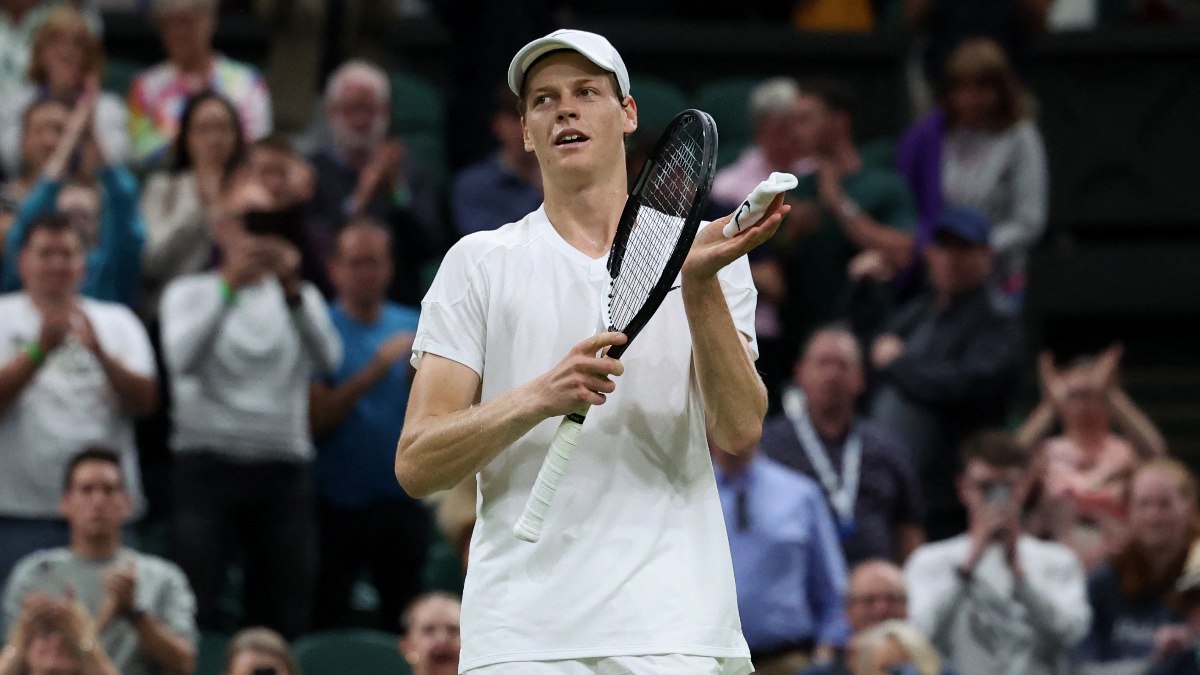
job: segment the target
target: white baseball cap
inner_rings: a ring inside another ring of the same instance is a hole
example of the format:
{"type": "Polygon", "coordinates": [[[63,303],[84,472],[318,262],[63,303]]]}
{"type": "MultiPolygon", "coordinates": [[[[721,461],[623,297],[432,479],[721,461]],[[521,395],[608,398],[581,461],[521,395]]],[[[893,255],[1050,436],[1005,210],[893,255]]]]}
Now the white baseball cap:
{"type": "Polygon", "coordinates": [[[602,36],[591,32],[569,29],[559,29],[541,38],[535,39],[520,49],[511,62],[508,71],[508,84],[513,93],[519,96],[526,72],[538,58],[552,51],[567,49],[577,52],[599,67],[614,74],[618,83],[621,97],[629,95],[630,84],[628,71],[620,55],[610,42],[602,36]]]}

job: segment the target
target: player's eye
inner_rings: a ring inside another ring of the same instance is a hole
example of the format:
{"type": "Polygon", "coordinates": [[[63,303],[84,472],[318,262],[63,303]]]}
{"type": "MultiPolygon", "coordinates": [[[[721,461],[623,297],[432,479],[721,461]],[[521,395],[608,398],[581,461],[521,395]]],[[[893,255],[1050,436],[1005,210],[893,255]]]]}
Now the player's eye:
{"type": "Polygon", "coordinates": [[[542,105],[550,101],[550,96],[545,94],[535,96],[534,101],[534,106],[542,105]]]}
{"type": "Polygon", "coordinates": [[[597,93],[596,90],[590,87],[585,87],[580,90],[580,95],[584,97],[592,97],[597,93]]]}

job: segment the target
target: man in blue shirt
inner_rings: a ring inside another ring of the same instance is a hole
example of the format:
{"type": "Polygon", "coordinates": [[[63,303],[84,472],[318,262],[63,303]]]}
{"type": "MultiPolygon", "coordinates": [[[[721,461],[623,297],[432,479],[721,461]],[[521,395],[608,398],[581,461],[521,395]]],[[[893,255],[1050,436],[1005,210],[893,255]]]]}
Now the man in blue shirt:
{"type": "Polygon", "coordinates": [[[399,613],[421,591],[430,523],[422,504],[408,497],[395,480],[393,470],[395,443],[403,425],[411,378],[407,362],[418,321],[418,310],[384,300],[392,272],[390,235],[383,226],[366,218],[350,222],[339,234],[329,272],[338,297],[330,316],[342,339],[345,355],[341,366],[326,380],[312,384],[311,424],[317,443],[315,474],[320,506],[321,561],[317,602],[317,623],[324,628],[346,624],[351,589],[363,567],[367,568],[380,597],[378,627],[397,633],[399,613]]]}
{"type": "Polygon", "coordinates": [[[847,584],[846,566],[831,516],[820,487],[812,480],[753,451],[733,456],[709,442],[731,550],[742,627],[758,675],[792,675],[811,662],[832,660],[837,649],[843,647],[849,634],[843,603],[847,584]]]}
{"type": "Polygon", "coordinates": [[[499,143],[497,151],[487,158],[464,168],[455,176],[450,194],[450,209],[456,232],[460,236],[483,230],[489,230],[520,219],[540,206],[543,200],[540,171],[537,157],[526,148],[519,114],[511,92],[503,86],[496,97],[491,125],[493,135],[499,143]]]}

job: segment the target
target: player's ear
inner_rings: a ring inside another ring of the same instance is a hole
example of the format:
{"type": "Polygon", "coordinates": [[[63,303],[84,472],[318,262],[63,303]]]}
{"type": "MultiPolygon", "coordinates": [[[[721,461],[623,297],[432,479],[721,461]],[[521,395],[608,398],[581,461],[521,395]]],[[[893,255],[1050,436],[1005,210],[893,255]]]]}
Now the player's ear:
{"type": "Polygon", "coordinates": [[[622,131],[626,134],[632,134],[637,128],[638,123],[637,108],[636,102],[632,96],[626,96],[622,102],[622,109],[625,116],[625,120],[622,131]]]}
{"type": "Polygon", "coordinates": [[[526,152],[533,152],[534,148],[529,129],[527,125],[525,117],[523,113],[520,117],[520,121],[522,132],[524,148],[526,152]]]}

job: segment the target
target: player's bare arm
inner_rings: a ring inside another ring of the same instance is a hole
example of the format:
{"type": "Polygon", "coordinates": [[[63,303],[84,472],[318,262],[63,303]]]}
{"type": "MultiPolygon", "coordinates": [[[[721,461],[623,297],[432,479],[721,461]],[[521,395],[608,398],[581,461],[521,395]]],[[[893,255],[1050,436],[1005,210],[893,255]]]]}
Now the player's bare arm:
{"type": "Polygon", "coordinates": [[[745,338],[736,328],[716,275],[724,267],[771,238],[790,209],[779,194],[773,201],[759,222],[728,240],[721,232],[730,217],[715,221],[698,233],[683,268],[682,294],[693,341],[693,361],[699,381],[707,428],[717,445],[730,452],[738,453],[752,448],[760,439],[762,422],[767,409],[767,393],[748,350],[745,338]]]}
{"type": "Polygon", "coordinates": [[[473,370],[452,360],[430,354],[424,356],[413,382],[404,427],[397,449],[395,468],[397,479],[411,496],[420,497],[451,487],[477,471],[543,420],[568,414],[584,406],[604,404],[607,395],[615,391],[615,383],[609,378],[623,374],[623,365],[617,360],[596,355],[605,348],[626,342],[622,333],[609,332],[596,335],[574,346],[555,367],[524,385],[480,405],[480,378],[473,370]]]}

